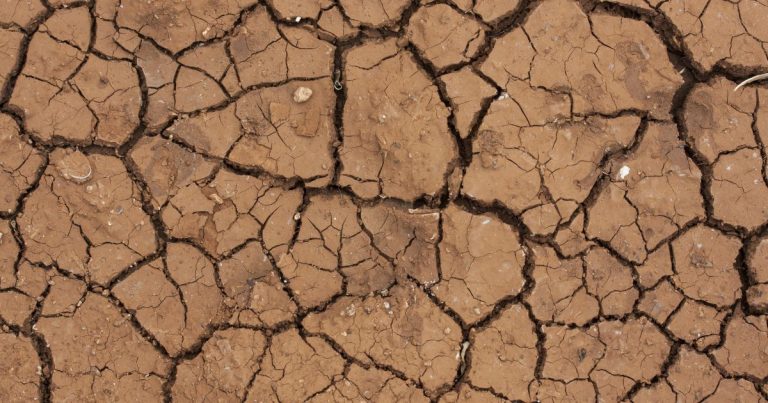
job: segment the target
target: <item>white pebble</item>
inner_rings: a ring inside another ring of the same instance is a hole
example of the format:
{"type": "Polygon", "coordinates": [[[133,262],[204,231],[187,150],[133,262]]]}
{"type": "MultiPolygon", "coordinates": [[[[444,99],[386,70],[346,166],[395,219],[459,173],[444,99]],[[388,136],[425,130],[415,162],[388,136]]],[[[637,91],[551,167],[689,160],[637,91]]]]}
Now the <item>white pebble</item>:
{"type": "Polygon", "coordinates": [[[295,90],[295,91],[293,95],[293,100],[297,103],[303,103],[309,100],[313,93],[313,92],[310,88],[304,87],[300,87],[295,90]]]}
{"type": "Polygon", "coordinates": [[[629,174],[631,169],[630,168],[630,167],[625,165],[621,167],[619,171],[619,178],[622,180],[626,178],[629,174]]]}

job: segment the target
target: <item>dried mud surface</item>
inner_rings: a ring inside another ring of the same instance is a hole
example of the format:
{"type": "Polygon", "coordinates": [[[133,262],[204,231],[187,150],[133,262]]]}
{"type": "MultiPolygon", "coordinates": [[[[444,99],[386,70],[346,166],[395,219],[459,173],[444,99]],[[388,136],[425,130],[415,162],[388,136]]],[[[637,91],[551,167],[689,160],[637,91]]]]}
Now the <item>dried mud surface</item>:
{"type": "Polygon", "coordinates": [[[768,402],[768,84],[758,82],[735,91],[736,84],[768,67],[768,3],[762,0],[381,0],[0,0],[0,356],[0,400],[4,402],[52,401],[455,402],[526,401],[549,402],[768,402]]]}

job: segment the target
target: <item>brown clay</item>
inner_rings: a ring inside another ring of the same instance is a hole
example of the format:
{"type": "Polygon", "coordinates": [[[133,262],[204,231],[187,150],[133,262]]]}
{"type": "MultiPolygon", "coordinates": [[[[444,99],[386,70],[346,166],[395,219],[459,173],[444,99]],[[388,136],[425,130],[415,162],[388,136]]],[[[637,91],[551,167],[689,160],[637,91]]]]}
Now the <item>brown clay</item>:
{"type": "Polygon", "coordinates": [[[768,5],[762,0],[443,0],[187,0],[0,0],[0,356],[0,401],[216,402],[768,402],[768,81],[741,82],[763,72],[768,62],[768,5]]]}

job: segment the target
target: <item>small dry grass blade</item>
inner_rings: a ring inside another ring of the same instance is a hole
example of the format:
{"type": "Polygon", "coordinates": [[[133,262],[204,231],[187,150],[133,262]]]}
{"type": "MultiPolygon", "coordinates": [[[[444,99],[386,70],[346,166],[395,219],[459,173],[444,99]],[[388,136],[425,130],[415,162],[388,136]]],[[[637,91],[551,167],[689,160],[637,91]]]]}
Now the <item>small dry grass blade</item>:
{"type": "Polygon", "coordinates": [[[756,75],[747,79],[743,81],[734,88],[734,92],[741,88],[753,82],[761,80],[766,79],[768,78],[768,73],[764,73],[762,74],[756,75]]]}

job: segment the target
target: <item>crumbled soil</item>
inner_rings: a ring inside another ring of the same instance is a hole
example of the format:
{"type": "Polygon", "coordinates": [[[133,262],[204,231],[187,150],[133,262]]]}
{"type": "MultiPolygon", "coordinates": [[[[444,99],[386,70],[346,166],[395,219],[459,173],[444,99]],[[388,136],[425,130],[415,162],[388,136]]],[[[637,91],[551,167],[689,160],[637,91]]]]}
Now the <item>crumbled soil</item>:
{"type": "Polygon", "coordinates": [[[0,5],[0,373],[0,401],[464,402],[526,401],[547,402],[768,402],[768,80],[735,87],[768,67],[768,4],[760,0],[385,0],[135,0],[7,0],[0,5]]]}

